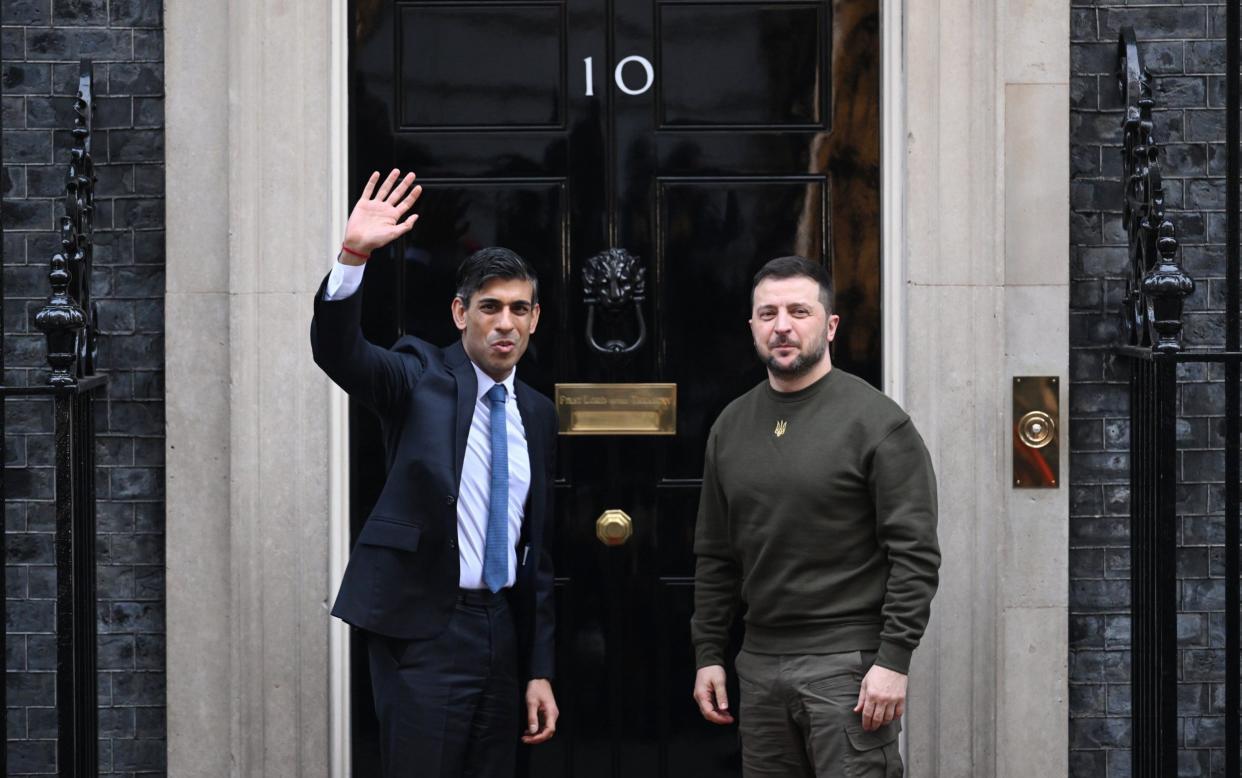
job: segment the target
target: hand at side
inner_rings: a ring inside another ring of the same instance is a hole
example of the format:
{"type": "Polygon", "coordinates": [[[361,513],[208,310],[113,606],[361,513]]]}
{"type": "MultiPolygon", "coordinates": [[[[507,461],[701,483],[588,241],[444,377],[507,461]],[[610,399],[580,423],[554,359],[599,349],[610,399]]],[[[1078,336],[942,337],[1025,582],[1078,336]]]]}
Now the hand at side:
{"type": "Polygon", "coordinates": [[[873,731],[899,717],[904,713],[908,679],[906,675],[874,664],[864,678],[861,684],[860,694],[854,712],[862,714],[862,722],[864,730],[873,731]]]}
{"type": "Polygon", "coordinates": [[[546,742],[555,734],[559,713],[550,682],[545,679],[533,679],[528,682],[525,697],[528,718],[526,733],[521,738],[524,743],[531,745],[546,742]]]}
{"type": "Polygon", "coordinates": [[[719,665],[702,666],[697,672],[693,695],[703,717],[709,722],[720,725],[733,724],[734,718],[730,712],[726,688],[726,673],[723,666],[719,665]]]}

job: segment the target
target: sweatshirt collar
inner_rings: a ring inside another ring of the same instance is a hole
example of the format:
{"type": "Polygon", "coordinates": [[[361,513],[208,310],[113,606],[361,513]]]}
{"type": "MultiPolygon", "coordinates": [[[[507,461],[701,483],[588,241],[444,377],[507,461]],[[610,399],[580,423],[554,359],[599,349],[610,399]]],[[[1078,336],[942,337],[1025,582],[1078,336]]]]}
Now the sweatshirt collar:
{"type": "Polygon", "coordinates": [[[835,374],[839,372],[840,368],[834,366],[828,373],[810,385],[799,390],[788,392],[782,392],[774,389],[769,381],[765,380],[764,385],[769,397],[779,402],[786,403],[796,403],[818,394],[823,388],[831,383],[835,374]]]}

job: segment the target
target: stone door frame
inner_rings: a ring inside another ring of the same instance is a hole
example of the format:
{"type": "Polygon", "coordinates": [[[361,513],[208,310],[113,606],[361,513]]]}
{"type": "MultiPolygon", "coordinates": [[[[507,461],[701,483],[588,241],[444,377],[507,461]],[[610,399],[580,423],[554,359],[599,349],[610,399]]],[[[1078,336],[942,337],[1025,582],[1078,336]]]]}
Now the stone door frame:
{"type": "MultiPolygon", "coordinates": [[[[345,400],[308,359],[309,299],[330,262],[346,216],[347,93],[345,0],[315,3],[167,0],[166,23],[168,269],[166,315],[169,774],[189,776],[252,775],[347,776],[349,760],[347,631],[326,613],[348,550],[347,431],[345,400]]],[[[928,635],[915,657],[907,722],[909,776],[1066,774],[1068,767],[1068,489],[1021,493],[1008,488],[1009,382],[1014,375],[1068,375],[1069,0],[882,0],[883,294],[886,389],[915,417],[932,453],[940,481],[941,540],[946,561],[928,635]]]]}

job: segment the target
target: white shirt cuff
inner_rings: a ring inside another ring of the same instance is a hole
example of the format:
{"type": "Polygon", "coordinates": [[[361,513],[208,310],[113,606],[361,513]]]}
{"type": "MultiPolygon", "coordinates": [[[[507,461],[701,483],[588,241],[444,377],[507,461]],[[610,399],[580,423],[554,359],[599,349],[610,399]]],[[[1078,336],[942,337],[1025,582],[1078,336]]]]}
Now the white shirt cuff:
{"type": "Polygon", "coordinates": [[[354,294],[360,287],[365,269],[365,265],[346,265],[337,260],[334,264],[327,281],[323,299],[329,301],[344,299],[354,294]]]}

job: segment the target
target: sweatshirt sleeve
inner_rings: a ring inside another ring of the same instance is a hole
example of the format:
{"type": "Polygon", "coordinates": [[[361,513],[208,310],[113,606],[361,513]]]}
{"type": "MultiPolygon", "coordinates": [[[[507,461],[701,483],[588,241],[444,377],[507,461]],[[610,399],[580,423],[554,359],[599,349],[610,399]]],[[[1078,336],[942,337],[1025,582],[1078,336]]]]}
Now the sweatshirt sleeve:
{"type": "Polygon", "coordinates": [[[704,473],[696,527],[694,550],[697,557],[694,589],[695,611],[691,621],[691,632],[696,658],[696,668],[712,665],[723,665],[725,650],[740,595],[740,566],[731,548],[727,504],[718,480],[715,453],[716,436],[713,429],[706,448],[704,473]]]}
{"type": "Polygon", "coordinates": [[[883,624],[876,664],[904,674],[908,673],[912,653],[921,640],[929,618],[931,601],[937,589],[940,558],[936,531],[937,517],[937,499],[935,475],[924,442],[908,417],[875,447],[870,470],[870,486],[876,510],[878,539],[888,558],[889,572],[882,612],[883,624]]]}

